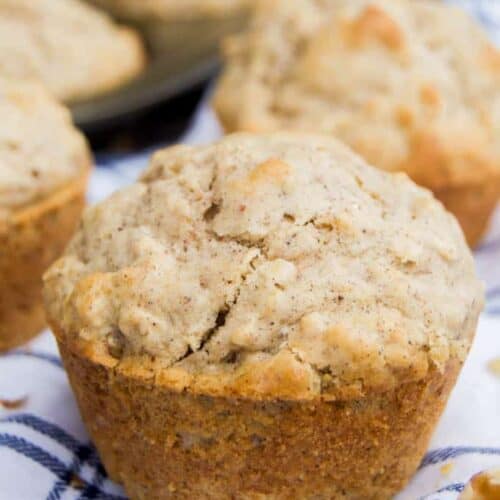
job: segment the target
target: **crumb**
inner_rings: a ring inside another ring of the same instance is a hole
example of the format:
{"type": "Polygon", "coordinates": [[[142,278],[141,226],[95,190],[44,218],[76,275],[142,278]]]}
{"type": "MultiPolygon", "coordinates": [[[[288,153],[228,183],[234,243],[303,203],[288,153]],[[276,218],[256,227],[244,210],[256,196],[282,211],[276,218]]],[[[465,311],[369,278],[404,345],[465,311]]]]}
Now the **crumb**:
{"type": "Polygon", "coordinates": [[[8,410],[13,410],[18,409],[24,406],[27,402],[29,397],[25,396],[24,397],[16,399],[0,399],[0,407],[2,407],[8,410]]]}
{"type": "Polygon", "coordinates": [[[495,375],[500,377],[500,358],[495,358],[497,359],[490,360],[488,364],[488,368],[491,373],[495,375]]]}
{"type": "Polygon", "coordinates": [[[85,486],[85,484],[81,477],[76,474],[73,471],[71,477],[69,481],[69,485],[73,488],[79,490],[83,490],[85,486]]]}
{"type": "Polygon", "coordinates": [[[500,500],[500,469],[494,470],[484,471],[474,475],[466,486],[459,498],[459,500],[500,500]]]}
{"type": "Polygon", "coordinates": [[[449,475],[453,469],[454,468],[454,464],[451,462],[449,462],[440,467],[440,471],[442,475],[449,475]]]}

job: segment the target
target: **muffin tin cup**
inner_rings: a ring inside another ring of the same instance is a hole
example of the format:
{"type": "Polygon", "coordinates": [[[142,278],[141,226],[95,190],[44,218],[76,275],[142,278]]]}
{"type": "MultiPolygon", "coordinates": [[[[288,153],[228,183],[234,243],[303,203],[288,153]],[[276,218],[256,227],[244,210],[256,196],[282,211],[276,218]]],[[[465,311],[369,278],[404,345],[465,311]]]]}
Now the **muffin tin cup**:
{"type": "Polygon", "coordinates": [[[55,324],[55,329],[62,357],[85,423],[110,477],[123,485],[132,499],[325,498],[386,499],[405,486],[418,466],[461,367],[460,361],[450,361],[442,372],[432,368],[423,380],[403,384],[389,392],[369,393],[361,399],[326,401],[319,398],[312,400],[262,400],[228,396],[211,396],[170,385],[156,372],[129,360],[123,365],[90,344],[85,347],[68,339],[55,324]]]}
{"type": "Polygon", "coordinates": [[[0,351],[4,351],[24,343],[41,331],[46,324],[42,298],[42,274],[46,269],[61,253],[75,230],[85,203],[85,192],[88,175],[88,168],[84,174],[48,197],[19,211],[4,225],[0,227],[0,351]]]}

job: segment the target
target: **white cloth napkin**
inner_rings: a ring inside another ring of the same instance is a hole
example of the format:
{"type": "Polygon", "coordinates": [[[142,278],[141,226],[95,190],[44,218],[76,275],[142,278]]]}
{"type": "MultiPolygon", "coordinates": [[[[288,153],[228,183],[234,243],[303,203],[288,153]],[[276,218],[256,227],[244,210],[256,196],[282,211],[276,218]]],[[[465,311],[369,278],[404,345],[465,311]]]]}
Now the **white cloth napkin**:
{"type": "MultiPolygon", "coordinates": [[[[47,331],[28,345],[0,357],[0,408],[0,500],[78,500],[94,499],[125,500],[125,494],[119,486],[110,481],[84,428],[51,334],[47,331]]],[[[420,468],[407,488],[397,496],[397,500],[412,500],[416,499],[441,500],[455,499],[473,474],[492,467],[500,467],[500,375],[497,368],[500,363],[500,208],[487,238],[475,253],[478,272],[487,285],[487,306],[482,316],[474,345],[420,468]]],[[[102,157],[98,159],[99,166],[91,180],[89,202],[96,202],[122,186],[133,181],[146,163],[151,151],[135,155],[102,157]]],[[[207,142],[219,136],[220,130],[214,116],[202,105],[183,141],[187,143],[207,142]]],[[[475,12],[500,43],[500,0],[454,0],[475,12]]]]}

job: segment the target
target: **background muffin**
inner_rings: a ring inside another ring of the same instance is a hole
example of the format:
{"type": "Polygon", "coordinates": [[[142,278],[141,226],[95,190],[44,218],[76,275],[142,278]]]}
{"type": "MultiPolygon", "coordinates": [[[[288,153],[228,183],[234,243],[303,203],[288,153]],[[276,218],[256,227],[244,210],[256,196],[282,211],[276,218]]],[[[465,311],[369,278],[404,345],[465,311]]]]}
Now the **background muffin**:
{"type": "Polygon", "coordinates": [[[324,2],[279,0],[259,3],[259,9],[248,32],[229,41],[226,46],[227,68],[220,82],[215,99],[215,107],[226,130],[272,130],[281,128],[320,131],[333,134],[347,143],[376,166],[391,171],[405,171],[418,183],[432,189],[436,195],[458,218],[470,244],[475,244],[483,234],[500,192],[500,54],[473,20],[460,10],[437,2],[402,0],[328,0],[324,2]]]}
{"type": "Polygon", "coordinates": [[[239,10],[243,10],[249,7],[253,0],[88,0],[100,7],[120,17],[124,17],[138,20],[146,18],[153,18],[167,20],[185,20],[200,17],[223,17],[239,10]]]}
{"type": "Polygon", "coordinates": [[[16,79],[38,79],[59,99],[66,101],[85,98],[108,91],[126,82],[140,73],[144,65],[145,56],[141,41],[133,30],[115,25],[107,15],[77,0],[0,0],[0,76],[16,79]]]}
{"type": "Polygon", "coordinates": [[[475,276],[473,261],[457,222],[429,193],[410,182],[405,175],[391,175],[372,168],[329,137],[289,134],[264,136],[241,134],[227,137],[215,145],[193,148],[180,145],[157,153],[141,181],[85,212],[81,226],[66,253],[45,275],[45,305],[85,422],[111,477],[124,484],[131,498],[235,498],[260,494],[304,498],[386,498],[403,486],[418,464],[471,343],[482,302],[482,287],[475,276]]]}
{"type": "Polygon", "coordinates": [[[216,54],[221,39],[233,33],[241,31],[246,24],[249,12],[254,0],[88,0],[93,4],[108,12],[121,21],[133,24],[145,34],[151,46],[165,53],[165,58],[172,54],[177,57],[180,50],[187,50],[198,53],[212,46],[212,55],[216,54]]]}
{"type": "Polygon", "coordinates": [[[84,201],[84,191],[90,163],[90,155],[84,138],[72,125],[69,113],[52,99],[42,88],[36,85],[0,80],[0,197],[0,351],[21,343],[38,332],[45,324],[41,295],[41,275],[48,266],[61,252],[76,226],[84,201]]]}

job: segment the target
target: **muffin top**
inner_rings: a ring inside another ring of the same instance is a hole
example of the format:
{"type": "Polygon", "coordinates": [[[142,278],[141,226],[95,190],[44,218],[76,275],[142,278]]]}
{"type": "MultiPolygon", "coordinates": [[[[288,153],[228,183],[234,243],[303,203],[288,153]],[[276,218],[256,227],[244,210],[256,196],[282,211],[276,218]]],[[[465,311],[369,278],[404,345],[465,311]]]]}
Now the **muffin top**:
{"type": "Polygon", "coordinates": [[[131,30],[115,25],[107,15],[77,0],[0,0],[0,76],[16,79],[38,79],[58,98],[64,101],[88,97],[111,89],[135,76],[144,66],[144,51],[138,36],[131,30]]]}
{"type": "Polygon", "coordinates": [[[133,19],[153,19],[170,20],[189,19],[204,16],[209,18],[222,16],[235,11],[247,8],[255,0],[89,0],[93,3],[102,8],[111,12],[119,17],[133,19]]]}
{"type": "Polygon", "coordinates": [[[81,175],[91,166],[90,153],[83,135],[73,127],[69,112],[52,98],[41,86],[32,83],[10,82],[0,79],[0,166],[0,219],[13,211],[45,197],[55,190],[81,175]]]}
{"type": "Polygon", "coordinates": [[[430,0],[326,0],[319,2],[307,0],[261,1],[248,32],[228,40],[225,48],[227,65],[216,95],[215,106],[224,125],[229,130],[267,131],[286,128],[335,134],[377,167],[392,171],[404,170],[418,183],[436,189],[451,185],[470,185],[500,174],[500,52],[491,44],[482,30],[466,13],[454,7],[430,0]]]}
{"type": "Polygon", "coordinates": [[[423,378],[432,367],[443,371],[450,360],[463,360],[470,344],[482,303],[482,285],[475,276],[473,260],[455,219],[425,190],[418,187],[403,174],[392,175],[373,168],[330,137],[289,133],[255,135],[242,133],[226,137],[213,145],[198,147],[176,146],[156,153],[140,181],[85,212],[81,226],[65,254],[45,275],[45,295],[49,318],[62,342],[114,367],[156,376],[158,381],[197,392],[278,398],[357,397],[369,390],[386,390],[401,382],[423,378]]]}

